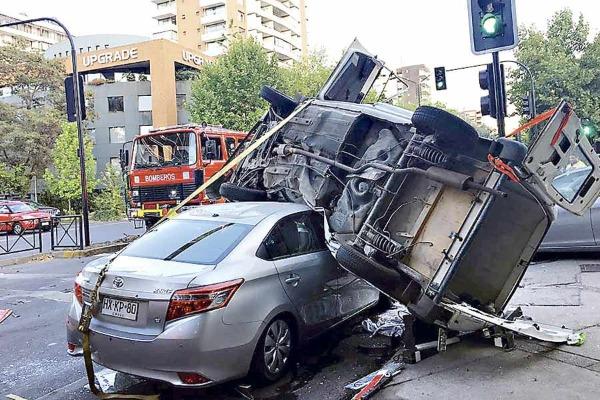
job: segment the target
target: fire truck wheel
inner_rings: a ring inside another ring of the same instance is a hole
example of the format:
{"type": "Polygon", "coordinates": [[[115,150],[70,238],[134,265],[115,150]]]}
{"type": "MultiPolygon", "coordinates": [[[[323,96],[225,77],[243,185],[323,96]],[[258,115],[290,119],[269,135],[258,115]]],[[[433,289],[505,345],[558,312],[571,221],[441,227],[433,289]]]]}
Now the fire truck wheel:
{"type": "Polygon", "coordinates": [[[248,188],[239,186],[235,184],[231,183],[223,183],[220,188],[220,194],[224,197],[232,201],[264,201],[268,200],[266,191],[262,190],[248,188]]]}
{"type": "Polygon", "coordinates": [[[262,86],[260,95],[263,99],[269,103],[282,118],[289,116],[298,105],[298,103],[288,96],[268,86],[262,86]]]}
{"type": "Polygon", "coordinates": [[[412,122],[419,133],[427,135],[433,135],[444,145],[450,145],[456,148],[468,150],[475,144],[479,137],[478,133],[475,128],[465,121],[458,117],[444,110],[435,107],[427,106],[422,106],[417,108],[412,117],[412,122]]]}

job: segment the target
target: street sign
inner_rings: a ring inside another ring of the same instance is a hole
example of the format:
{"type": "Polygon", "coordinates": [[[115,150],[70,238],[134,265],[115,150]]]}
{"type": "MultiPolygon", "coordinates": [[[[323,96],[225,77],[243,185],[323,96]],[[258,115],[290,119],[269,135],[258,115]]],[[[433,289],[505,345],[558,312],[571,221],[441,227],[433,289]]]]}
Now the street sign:
{"type": "Polygon", "coordinates": [[[467,0],[468,4],[469,18],[469,23],[471,38],[471,48],[473,53],[478,55],[512,49],[518,45],[518,25],[517,25],[515,0],[467,0]]]}

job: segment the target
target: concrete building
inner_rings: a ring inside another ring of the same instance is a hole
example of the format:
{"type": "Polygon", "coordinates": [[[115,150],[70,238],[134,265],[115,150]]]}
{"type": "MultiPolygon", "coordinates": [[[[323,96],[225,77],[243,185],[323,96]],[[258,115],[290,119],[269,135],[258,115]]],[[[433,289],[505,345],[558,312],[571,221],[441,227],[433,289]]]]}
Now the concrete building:
{"type": "Polygon", "coordinates": [[[430,75],[429,69],[424,64],[420,64],[414,65],[400,67],[396,72],[407,84],[408,87],[401,98],[401,102],[416,105],[419,103],[419,98],[424,98],[429,92],[429,88],[425,82],[430,75]]]}
{"type": "Polygon", "coordinates": [[[253,36],[270,53],[274,54],[280,62],[285,63],[300,59],[307,52],[307,21],[305,0],[151,0],[156,6],[155,18],[157,24],[154,37],[176,41],[183,46],[200,51],[210,56],[218,56],[225,51],[228,39],[237,34],[253,36]]]}
{"type": "Polygon", "coordinates": [[[461,111],[461,116],[473,125],[477,126],[481,126],[482,124],[482,115],[481,110],[466,110],[462,112],[461,111]]]}
{"type": "MultiPolygon", "coordinates": [[[[189,123],[189,117],[184,105],[191,92],[191,81],[176,80],[180,71],[200,68],[204,62],[210,59],[198,52],[184,47],[177,43],[163,39],[156,39],[127,35],[89,35],[75,38],[78,51],[78,68],[84,77],[86,91],[92,94],[95,118],[86,120],[86,126],[94,144],[94,156],[96,160],[98,177],[109,163],[119,166],[119,151],[136,136],[147,132],[154,127],[161,127],[189,123]]],[[[67,42],[54,45],[45,52],[46,58],[64,58],[67,72],[72,72],[69,56],[70,47],[67,42]]]]}
{"type": "MultiPolygon", "coordinates": [[[[18,25],[13,27],[6,27],[0,28],[0,45],[10,44],[19,39],[24,40],[31,50],[44,51],[54,44],[61,41],[66,40],[66,36],[62,30],[55,25],[50,23],[40,22],[39,23],[18,25]]],[[[0,24],[4,24],[29,19],[27,15],[23,14],[17,15],[12,15],[2,12],[0,15],[0,24]]]]}

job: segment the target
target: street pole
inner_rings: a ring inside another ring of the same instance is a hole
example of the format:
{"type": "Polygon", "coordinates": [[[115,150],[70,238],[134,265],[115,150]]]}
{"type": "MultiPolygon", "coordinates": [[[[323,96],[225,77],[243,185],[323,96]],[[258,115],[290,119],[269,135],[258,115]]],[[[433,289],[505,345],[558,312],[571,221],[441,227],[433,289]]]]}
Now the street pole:
{"type": "Polygon", "coordinates": [[[499,52],[492,52],[493,57],[492,68],[494,77],[493,77],[495,85],[496,116],[498,132],[498,137],[505,137],[505,124],[504,95],[505,88],[504,87],[504,82],[502,78],[501,67],[499,59],[499,52]]]}
{"type": "Polygon", "coordinates": [[[89,200],[87,188],[87,179],[85,171],[85,154],[83,134],[82,113],[80,99],[80,94],[79,75],[77,65],[76,50],[73,38],[66,26],[56,19],[47,17],[41,17],[30,19],[17,21],[12,23],[0,24],[0,27],[6,27],[43,21],[47,21],[58,25],[65,33],[70,43],[71,51],[72,74],[76,112],[76,118],[78,133],[78,154],[80,162],[80,175],[82,198],[82,208],[84,235],[84,240],[85,246],[90,246],[89,217],[89,200]]]}

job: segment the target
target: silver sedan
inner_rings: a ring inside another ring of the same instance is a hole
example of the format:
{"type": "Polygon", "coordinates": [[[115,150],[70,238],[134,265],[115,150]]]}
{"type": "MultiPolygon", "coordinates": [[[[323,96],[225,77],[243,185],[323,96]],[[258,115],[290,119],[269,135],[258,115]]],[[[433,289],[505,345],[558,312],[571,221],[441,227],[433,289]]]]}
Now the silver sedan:
{"type": "Polygon", "coordinates": [[[76,278],[73,301],[67,319],[68,351],[73,354],[80,352],[81,337],[77,330],[83,302],[89,302],[90,294],[102,266],[111,263],[100,291],[101,307],[91,323],[91,344],[94,362],[114,370],[179,386],[206,386],[246,376],[250,373],[258,379],[267,382],[278,380],[287,371],[300,344],[375,304],[380,292],[340,267],[325,246],[323,217],[303,205],[262,202],[219,204],[191,209],[152,229],[116,256],[98,259],[86,266],[76,278]]]}

